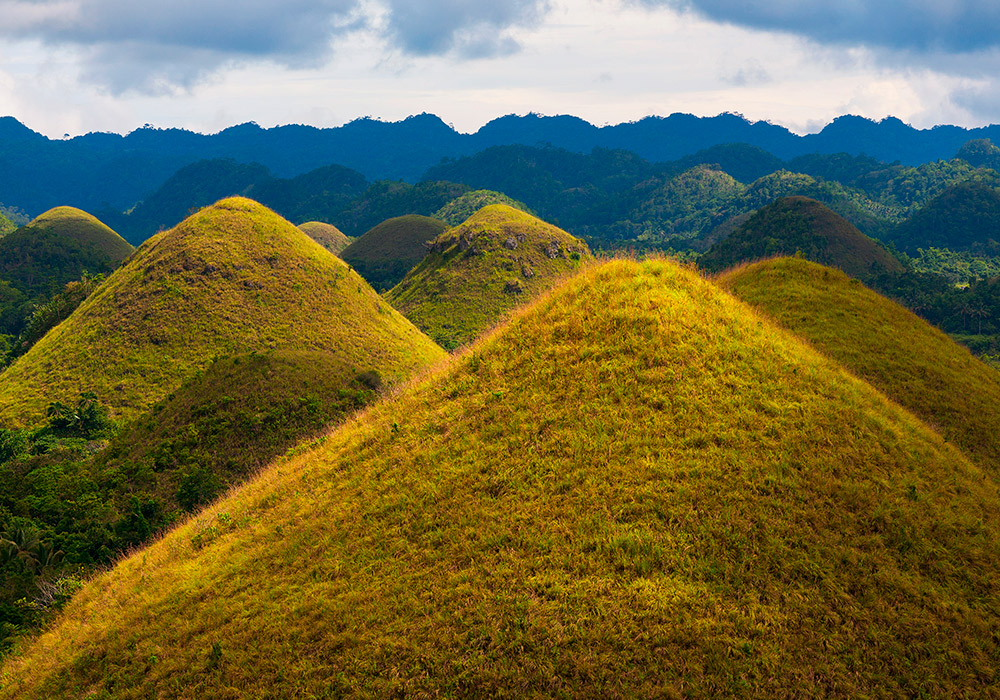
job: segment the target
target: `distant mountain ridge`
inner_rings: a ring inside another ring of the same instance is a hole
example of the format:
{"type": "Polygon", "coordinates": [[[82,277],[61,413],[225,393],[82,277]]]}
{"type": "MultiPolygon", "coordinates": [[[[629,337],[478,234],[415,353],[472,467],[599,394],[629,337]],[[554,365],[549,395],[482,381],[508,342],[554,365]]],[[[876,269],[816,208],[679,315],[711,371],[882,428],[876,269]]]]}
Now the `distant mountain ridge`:
{"type": "Polygon", "coordinates": [[[11,117],[0,117],[0,201],[36,214],[55,205],[68,204],[90,210],[110,208],[126,209],[152,191],[183,166],[206,158],[231,158],[239,162],[263,164],[279,177],[291,177],[333,163],[357,170],[370,179],[388,178],[415,181],[430,167],[446,159],[477,153],[491,146],[548,144],[580,153],[602,148],[630,150],[651,161],[674,160],[723,143],[746,143],[785,159],[813,153],[866,154],[884,161],[917,164],[950,157],[969,140],[989,138],[1000,142],[1000,125],[971,129],[950,125],[918,130],[891,116],[878,122],[855,116],[840,116],[818,133],[800,137],[783,127],[729,113],[704,118],[682,113],[599,127],[573,116],[509,115],[497,118],[470,135],[459,132],[435,115],[425,113],[391,123],[365,117],[331,129],[292,124],[265,129],[253,123],[239,124],[210,136],[179,129],[144,127],[128,134],[92,133],[66,140],[48,139],[11,117]]]}

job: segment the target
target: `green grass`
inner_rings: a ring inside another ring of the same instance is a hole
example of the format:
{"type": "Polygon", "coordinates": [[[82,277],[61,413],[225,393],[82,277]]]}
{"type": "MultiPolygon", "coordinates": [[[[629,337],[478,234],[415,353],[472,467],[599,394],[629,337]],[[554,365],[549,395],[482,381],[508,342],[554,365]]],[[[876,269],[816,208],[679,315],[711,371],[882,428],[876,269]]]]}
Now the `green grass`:
{"type": "Polygon", "coordinates": [[[594,265],[517,314],[498,331],[326,437],[276,463],[254,481],[86,585],[50,630],[2,666],[2,698],[295,697],[739,697],[784,698],[997,697],[1000,612],[1000,498],[997,483],[917,419],[833,362],[695,274],[666,261],[594,265]]]}
{"type": "Polygon", "coordinates": [[[418,215],[407,215],[386,220],[366,232],[341,252],[341,257],[377,290],[382,291],[392,288],[423,258],[426,252],[425,243],[432,240],[448,227],[446,223],[430,217],[418,215]]]}
{"type": "Polygon", "coordinates": [[[535,216],[536,214],[524,204],[502,193],[491,190],[481,189],[468,192],[449,202],[436,212],[433,216],[451,226],[457,226],[486,206],[497,204],[503,204],[535,216]]]}
{"type": "Polygon", "coordinates": [[[593,258],[586,244],[568,233],[529,214],[504,204],[495,204],[480,209],[461,225],[447,231],[434,240],[428,254],[400,283],[386,294],[387,300],[443,347],[451,349],[467,343],[498,322],[505,313],[529,300],[593,258]]]}
{"type": "Polygon", "coordinates": [[[967,349],[905,309],[838,271],[795,258],[782,258],[737,268],[720,276],[719,282],[736,296],[763,311],[930,424],[994,474],[1000,474],[1000,374],[975,358],[967,349]]]}
{"type": "Polygon", "coordinates": [[[52,330],[0,376],[0,424],[38,424],[51,400],[72,401],[81,391],[93,391],[121,422],[130,420],[181,385],[185,379],[220,355],[279,349],[312,349],[335,353],[349,364],[378,370],[389,381],[397,380],[441,357],[443,351],[392,309],[350,268],[282,218],[251,200],[231,197],[196,213],[174,228],[149,240],[64,322],[52,330]]]}
{"type": "Polygon", "coordinates": [[[339,255],[353,240],[342,233],[337,227],[327,223],[315,221],[301,223],[298,228],[304,232],[314,240],[335,255],[339,255]]]}
{"type": "Polygon", "coordinates": [[[762,208],[744,222],[740,228],[712,246],[710,250],[699,258],[699,265],[709,271],[717,272],[741,263],[783,255],[801,254],[807,259],[841,269],[851,276],[862,279],[881,271],[902,271],[902,264],[877,242],[861,233],[855,226],[820,202],[806,197],[794,196],[781,198],[762,208]]]}

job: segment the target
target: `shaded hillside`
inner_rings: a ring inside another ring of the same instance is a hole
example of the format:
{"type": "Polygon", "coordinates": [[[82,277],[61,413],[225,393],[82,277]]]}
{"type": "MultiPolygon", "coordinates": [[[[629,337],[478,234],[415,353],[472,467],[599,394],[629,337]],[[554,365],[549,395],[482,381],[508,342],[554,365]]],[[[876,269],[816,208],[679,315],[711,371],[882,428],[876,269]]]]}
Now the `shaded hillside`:
{"type": "Polygon", "coordinates": [[[502,204],[535,215],[526,205],[513,199],[502,193],[490,190],[472,190],[449,202],[433,214],[433,218],[443,221],[450,226],[457,226],[484,207],[495,204],[502,204]]]}
{"type": "Polygon", "coordinates": [[[994,256],[1000,255],[1000,192],[994,187],[984,183],[972,181],[954,185],[933,199],[902,223],[890,234],[890,238],[899,248],[915,254],[919,248],[937,247],[994,256]]]}
{"type": "Polygon", "coordinates": [[[468,185],[444,181],[426,181],[413,185],[399,181],[382,181],[374,183],[335,217],[331,218],[346,235],[359,237],[379,224],[390,219],[410,215],[431,216],[449,202],[469,191],[468,185]]]}
{"type": "Polygon", "coordinates": [[[728,290],[803,338],[924,420],[995,475],[1000,474],[1000,373],[982,364],[948,336],[895,303],[861,285],[840,272],[801,259],[785,258],[747,265],[726,273],[718,280],[728,290]]]}
{"type": "Polygon", "coordinates": [[[315,221],[310,221],[299,225],[298,228],[308,235],[311,238],[335,255],[339,255],[353,240],[344,235],[339,229],[331,224],[315,221]]]}
{"type": "Polygon", "coordinates": [[[716,271],[744,262],[782,255],[802,254],[807,259],[839,268],[855,278],[865,278],[882,271],[902,271],[902,264],[875,241],[864,235],[847,221],[819,202],[805,197],[785,197],[765,206],[748,219],[738,230],[716,243],[698,262],[705,270],[716,271]]]}
{"type": "Polygon", "coordinates": [[[505,204],[493,204],[479,210],[460,225],[448,230],[433,240],[425,257],[401,282],[386,293],[385,299],[444,348],[452,349],[469,342],[500,320],[505,313],[533,298],[592,258],[586,244],[567,233],[528,214],[505,204]]]}
{"type": "Polygon", "coordinates": [[[358,238],[341,252],[341,258],[350,265],[377,290],[391,289],[423,258],[427,251],[426,244],[448,228],[447,224],[431,217],[416,215],[406,215],[387,220],[377,225],[358,238]]]}
{"type": "Polygon", "coordinates": [[[375,368],[389,379],[398,379],[440,357],[443,352],[380,299],[356,273],[285,220],[253,201],[232,197],[200,211],[172,229],[150,240],[71,315],[0,376],[0,422],[29,424],[40,419],[49,401],[72,402],[81,391],[92,391],[122,419],[130,419],[173,390],[216,355],[285,348],[318,349],[333,352],[361,369],[375,368]]]}
{"type": "Polygon", "coordinates": [[[829,360],[689,271],[654,261],[609,263],[580,274],[448,365],[309,448],[275,465],[255,481],[86,585],[51,630],[4,665],[2,698],[199,696],[244,695],[675,697],[982,697],[994,692],[998,654],[1000,511],[997,484],[919,421],[829,360]]]}
{"type": "Polygon", "coordinates": [[[218,359],[156,405],[111,441],[110,446],[97,457],[92,472],[99,483],[115,483],[112,499],[121,514],[127,513],[129,495],[139,493],[155,504],[149,525],[154,531],[176,519],[178,510],[192,510],[214,499],[232,485],[261,469],[300,440],[337,423],[373,399],[381,386],[380,373],[373,368],[359,369],[341,357],[325,351],[284,350],[218,359]]]}

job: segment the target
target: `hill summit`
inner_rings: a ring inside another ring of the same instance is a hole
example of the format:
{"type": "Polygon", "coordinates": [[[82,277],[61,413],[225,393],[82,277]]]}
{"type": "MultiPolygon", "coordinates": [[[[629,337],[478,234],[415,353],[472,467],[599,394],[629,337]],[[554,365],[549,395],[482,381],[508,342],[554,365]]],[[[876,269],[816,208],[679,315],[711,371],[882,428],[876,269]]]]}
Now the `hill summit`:
{"type": "Polygon", "coordinates": [[[298,228],[307,234],[314,240],[335,255],[339,255],[352,241],[352,239],[343,234],[337,227],[331,224],[317,221],[311,221],[300,224],[298,228]]]}
{"type": "Polygon", "coordinates": [[[823,204],[811,198],[800,196],[791,196],[778,199],[760,209],[743,223],[739,229],[717,243],[698,260],[703,269],[717,272],[740,263],[778,256],[801,253],[806,259],[838,268],[855,278],[865,278],[881,271],[902,271],[902,264],[877,242],[860,232],[855,226],[823,204]]]}
{"type": "Polygon", "coordinates": [[[0,239],[0,277],[26,293],[33,295],[46,295],[60,290],[69,282],[79,279],[84,271],[94,274],[112,272],[134,249],[122,237],[95,217],[79,209],[62,206],[47,211],[24,226],[0,239]]]}
{"type": "Polygon", "coordinates": [[[995,689],[1000,601],[1000,504],[996,483],[914,417],[833,362],[690,271],[664,261],[596,265],[550,292],[470,349],[312,446],[274,465],[255,480],[86,585],[50,630],[3,667],[1,698],[223,696],[624,697],[983,697],[995,689]]]}
{"type": "Polygon", "coordinates": [[[493,204],[480,209],[460,225],[441,234],[430,243],[428,254],[400,283],[386,294],[386,299],[443,347],[452,348],[467,343],[499,320],[504,313],[527,301],[592,258],[587,245],[570,234],[527,213],[505,204],[493,204]]]}
{"type": "Polygon", "coordinates": [[[400,378],[442,356],[442,351],[376,295],[357,274],[291,224],[258,203],[242,198],[228,198],[200,211],[173,228],[150,239],[63,323],[51,331],[0,377],[0,422],[19,424],[39,421],[50,401],[73,403],[80,392],[92,391],[121,418],[131,418],[174,389],[195,370],[206,366],[216,355],[272,349],[316,349],[335,353],[360,370],[376,369],[388,380],[400,378]]]}

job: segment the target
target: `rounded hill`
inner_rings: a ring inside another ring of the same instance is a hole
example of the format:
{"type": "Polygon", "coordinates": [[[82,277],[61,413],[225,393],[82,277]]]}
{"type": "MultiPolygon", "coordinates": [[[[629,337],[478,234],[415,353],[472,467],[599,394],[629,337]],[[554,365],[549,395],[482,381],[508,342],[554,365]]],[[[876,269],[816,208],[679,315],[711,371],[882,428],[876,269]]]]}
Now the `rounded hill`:
{"type": "Polygon", "coordinates": [[[331,351],[359,369],[376,369],[389,379],[398,379],[442,356],[442,351],[387,304],[350,268],[280,216],[251,200],[230,197],[196,213],[172,229],[150,239],[64,322],[52,330],[0,376],[0,422],[31,423],[40,419],[50,401],[74,402],[80,392],[91,391],[121,419],[133,417],[180,385],[184,379],[219,355],[288,348],[331,351]]]}
{"type": "Polygon", "coordinates": [[[436,212],[433,217],[445,222],[452,227],[460,224],[484,207],[495,204],[503,204],[530,214],[535,215],[525,204],[513,199],[502,193],[491,190],[480,189],[468,192],[451,201],[436,212]]]}
{"type": "Polygon", "coordinates": [[[472,348],[317,443],[275,464],[255,480],[86,585],[49,631],[4,664],[2,698],[219,696],[620,697],[985,697],[994,692],[1000,618],[1000,500],[997,483],[916,418],[818,352],[697,275],[666,261],[596,265],[550,292],[472,348]]]}
{"type": "Polygon", "coordinates": [[[84,271],[94,274],[111,272],[133,252],[133,247],[110,228],[88,213],[72,207],[63,206],[49,210],[19,229],[0,239],[0,278],[30,296],[42,296],[59,291],[69,282],[79,279],[84,271]]]}
{"type": "Polygon", "coordinates": [[[318,243],[335,255],[339,255],[353,240],[344,235],[336,226],[327,223],[315,221],[299,224],[298,228],[318,243]]]}
{"type": "Polygon", "coordinates": [[[936,247],[995,256],[1000,255],[1000,191],[990,186],[979,182],[971,181],[952,186],[934,198],[897,227],[890,236],[899,248],[911,253],[916,253],[918,249],[936,247]]]}
{"type": "Polygon", "coordinates": [[[449,225],[437,219],[420,215],[407,215],[389,219],[377,225],[358,238],[341,252],[342,259],[350,265],[377,290],[382,291],[392,288],[423,258],[427,251],[425,244],[437,237],[449,225]]]}
{"type": "Polygon", "coordinates": [[[846,276],[840,271],[796,258],[783,258],[743,266],[724,274],[718,281],[740,299],[761,310],[788,329],[802,337],[922,419],[996,475],[1000,474],[1000,373],[982,363],[945,334],[907,310],[846,276]]]}
{"type": "Polygon", "coordinates": [[[736,231],[714,245],[698,261],[705,270],[716,272],[744,262],[784,255],[800,254],[812,261],[839,268],[853,277],[865,278],[882,271],[902,271],[902,264],[876,241],[866,236],[845,219],[818,201],[801,195],[781,198],[759,209],[736,231]]]}
{"type": "Polygon", "coordinates": [[[467,343],[498,321],[509,310],[524,303],[592,258],[587,245],[570,234],[531,215],[504,204],[495,204],[480,209],[462,224],[443,233],[432,241],[426,256],[400,283],[385,295],[388,301],[443,347],[451,349],[467,343]]]}

